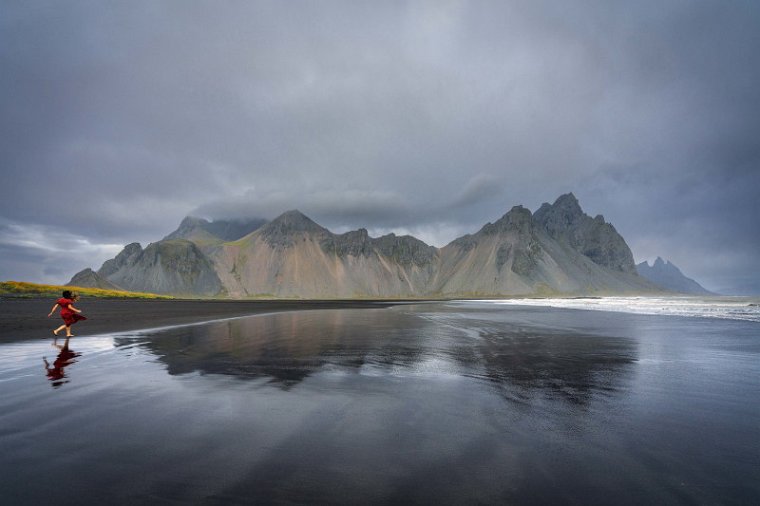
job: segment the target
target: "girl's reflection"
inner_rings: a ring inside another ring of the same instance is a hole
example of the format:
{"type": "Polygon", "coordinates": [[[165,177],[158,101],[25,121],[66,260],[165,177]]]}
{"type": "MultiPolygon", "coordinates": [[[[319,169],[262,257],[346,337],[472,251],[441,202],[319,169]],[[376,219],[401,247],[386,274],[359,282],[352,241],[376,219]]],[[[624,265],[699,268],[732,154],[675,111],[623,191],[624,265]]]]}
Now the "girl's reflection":
{"type": "Polygon", "coordinates": [[[69,338],[66,338],[63,345],[59,345],[56,338],[53,342],[53,346],[59,349],[60,351],[52,366],[50,364],[45,357],[43,357],[47,378],[51,381],[54,388],[59,387],[69,381],[64,371],[65,367],[76,362],[75,358],[81,356],[81,353],[77,353],[69,349],[69,338]]]}

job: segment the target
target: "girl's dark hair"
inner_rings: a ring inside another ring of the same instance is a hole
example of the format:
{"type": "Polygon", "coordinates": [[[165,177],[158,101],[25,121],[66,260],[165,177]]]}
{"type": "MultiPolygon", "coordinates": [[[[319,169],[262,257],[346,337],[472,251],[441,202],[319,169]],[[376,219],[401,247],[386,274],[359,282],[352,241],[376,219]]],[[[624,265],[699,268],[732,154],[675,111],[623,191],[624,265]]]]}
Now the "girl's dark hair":
{"type": "Polygon", "coordinates": [[[67,290],[64,290],[62,293],[63,298],[71,299],[72,295],[71,291],[67,290]]]}

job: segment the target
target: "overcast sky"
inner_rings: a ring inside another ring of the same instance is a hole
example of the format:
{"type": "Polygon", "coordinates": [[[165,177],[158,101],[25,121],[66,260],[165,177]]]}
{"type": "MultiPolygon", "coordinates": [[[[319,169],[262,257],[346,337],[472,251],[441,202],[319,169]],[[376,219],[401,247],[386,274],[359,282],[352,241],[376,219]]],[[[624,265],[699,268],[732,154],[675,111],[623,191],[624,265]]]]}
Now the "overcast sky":
{"type": "Polygon", "coordinates": [[[4,279],[63,283],[83,267],[97,268],[129,242],[152,243],[175,229],[184,216],[272,218],[295,207],[337,233],[365,226],[371,234],[410,233],[438,247],[497,219],[517,203],[534,210],[571,190],[589,215],[603,214],[627,240],[637,262],[663,256],[710,289],[728,293],[760,293],[760,3],[753,1],[436,1],[424,2],[90,1],[0,1],[0,277],[4,279]]]}

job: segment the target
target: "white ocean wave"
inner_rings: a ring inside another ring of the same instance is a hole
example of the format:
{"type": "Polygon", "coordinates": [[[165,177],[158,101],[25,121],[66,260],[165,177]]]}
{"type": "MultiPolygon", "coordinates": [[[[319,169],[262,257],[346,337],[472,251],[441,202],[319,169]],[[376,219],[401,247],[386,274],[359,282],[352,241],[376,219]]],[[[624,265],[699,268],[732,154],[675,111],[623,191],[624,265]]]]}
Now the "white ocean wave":
{"type": "Polygon", "coordinates": [[[620,312],[653,315],[665,315],[714,318],[760,322],[760,299],[744,297],[600,297],[582,298],[524,298],[471,301],[467,302],[489,303],[503,305],[534,306],[589,310],[620,312]]]}

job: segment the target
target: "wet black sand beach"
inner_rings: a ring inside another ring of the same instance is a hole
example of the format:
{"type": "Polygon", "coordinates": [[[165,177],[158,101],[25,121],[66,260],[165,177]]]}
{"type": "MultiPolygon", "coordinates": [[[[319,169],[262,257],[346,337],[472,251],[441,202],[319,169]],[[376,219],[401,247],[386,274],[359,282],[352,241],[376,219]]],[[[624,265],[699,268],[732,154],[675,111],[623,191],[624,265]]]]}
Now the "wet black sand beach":
{"type": "MultiPolygon", "coordinates": [[[[241,301],[233,300],[164,300],[83,298],[76,305],[89,320],[75,324],[73,332],[78,336],[83,336],[203,322],[212,320],[286,311],[323,309],[378,308],[387,307],[401,302],[358,300],[294,300],[290,301],[274,300],[241,301]]],[[[53,329],[62,324],[58,311],[50,318],[46,317],[56,300],[50,298],[1,298],[0,303],[0,343],[50,337],[53,329]]]]}
{"type": "MultiPolygon", "coordinates": [[[[329,307],[337,302],[215,304],[206,302],[84,301],[81,305],[97,322],[109,307],[117,324],[126,307],[135,306],[135,323],[153,327],[168,320],[138,316],[152,314],[185,319],[232,316],[224,307],[271,313],[196,325],[87,335],[82,330],[66,349],[51,337],[0,343],[0,485],[5,505],[142,504],[440,504],[617,504],[760,504],[760,492],[760,333],[759,322],[463,302],[398,304],[380,309],[338,309],[287,311],[282,309],[329,307]]],[[[50,301],[27,302],[29,315],[48,314],[50,301]]]]}

